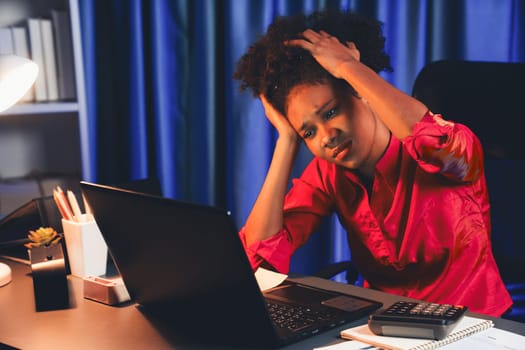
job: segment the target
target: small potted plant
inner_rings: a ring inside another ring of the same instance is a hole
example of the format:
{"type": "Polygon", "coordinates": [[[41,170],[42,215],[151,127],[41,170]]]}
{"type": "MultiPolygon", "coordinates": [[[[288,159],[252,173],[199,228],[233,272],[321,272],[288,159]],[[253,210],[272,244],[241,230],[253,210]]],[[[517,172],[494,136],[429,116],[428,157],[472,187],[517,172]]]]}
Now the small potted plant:
{"type": "Polygon", "coordinates": [[[36,230],[30,230],[28,236],[29,242],[24,245],[29,249],[42,246],[47,247],[54,245],[60,241],[61,237],[52,227],[41,227],[36,230]]]}
{"type": "Polygon", "coordinates": [[[66,308],[69,306],[69,300],[64,255],[61,242],[62,237],[52,227],[41,227],[36,230],[30,230],[28,236],[29,242],[24,245],[28,250],[31,265],[36,306],[37,310],[46,310],[66,308]]]}
{"type": "Polygon", "coordinates": [[[62,236],[57,233],[52,227],[41,227],[36,230],[30,230],[28,236],[29,242],[24,244],[27,249],[28,247],[28,254],[32,264],[56,258],[63,258],[62,246],[57,243],[61,240],[62,236]]]}

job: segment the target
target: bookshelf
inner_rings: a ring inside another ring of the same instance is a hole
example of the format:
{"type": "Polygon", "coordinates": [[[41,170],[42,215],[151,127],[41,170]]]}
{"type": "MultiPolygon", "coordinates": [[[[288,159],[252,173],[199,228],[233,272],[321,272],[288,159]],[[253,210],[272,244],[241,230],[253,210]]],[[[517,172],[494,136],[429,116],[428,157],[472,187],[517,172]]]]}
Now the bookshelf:
{"type": "MultiPolygon", "coordinates": [[[[87,142],[87,118],[84,83],[82,53],[78,5],[78,0],[0,0],[0,28],[26,27],[28,46],[31,53],[30,36],[28,26],[29,19],[50,19],[53,26],[58,22],[56,15],[57,11],[64,15],[69,22],[69,50],[61,50],[64,46],[59,42],[65,38],[58,39],[57,29],[53,27],[55,63],[57,72],[72,72],[61,76],[70,79],[55,81],[54,94],[49,93],[46,98],[36,98],[35,93],[6,111],[0,113],[0,188],[0,218],[32,197],[48,195],[48,193],[30,193],[22,194],[22,190],[19,197],[12,193],[9,184],[16,183],[15,190],[20,188],[21,182],[39,180],[58,177],[66,177],[70,179],[81,179],[88,170],[84,163],[89,158],[82,156],[88,153],[87,142]],[[66,61],[63,55],[59,58],[60,50],[72,53],[66,61]],[[64,62],[70,62],[69,67],[64,67],[64,62]]],[[[39,67],[41,73],[46,71],[44,67],[39,67]]]]}

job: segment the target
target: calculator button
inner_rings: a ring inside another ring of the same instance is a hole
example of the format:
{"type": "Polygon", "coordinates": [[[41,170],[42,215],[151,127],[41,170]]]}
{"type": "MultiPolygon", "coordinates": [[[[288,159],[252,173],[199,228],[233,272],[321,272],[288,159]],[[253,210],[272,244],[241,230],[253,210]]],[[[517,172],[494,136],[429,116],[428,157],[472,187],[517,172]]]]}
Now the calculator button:
{"type": "Polygon", "coordinates": [[[418,303],[414,302],[407,302],[401,301],[395,303],[385,310],[382,314],[391,315],[403,316],[403,315],[433,318],[454,318],[458,312],[462,311],[464,307],[448,304],[428,303],[422,302],[418,303]]]}

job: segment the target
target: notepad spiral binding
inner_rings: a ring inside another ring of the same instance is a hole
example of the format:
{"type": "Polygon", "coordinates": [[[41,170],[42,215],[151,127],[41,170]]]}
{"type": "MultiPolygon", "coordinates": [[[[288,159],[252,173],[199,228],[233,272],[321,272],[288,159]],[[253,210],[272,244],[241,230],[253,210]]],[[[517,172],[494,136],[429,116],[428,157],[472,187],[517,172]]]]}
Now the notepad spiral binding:
{"type": "Polygon", "coordinates": [[[460,331],[453,332],[443,339],[434,341],[414,347],[412,350],[433,350],[444,346],[462,339],[482,331],[490,328],[494,326],[493,322],[490,320],[485,320],[485,321],[475,325],[469,327],[460,331]]]}

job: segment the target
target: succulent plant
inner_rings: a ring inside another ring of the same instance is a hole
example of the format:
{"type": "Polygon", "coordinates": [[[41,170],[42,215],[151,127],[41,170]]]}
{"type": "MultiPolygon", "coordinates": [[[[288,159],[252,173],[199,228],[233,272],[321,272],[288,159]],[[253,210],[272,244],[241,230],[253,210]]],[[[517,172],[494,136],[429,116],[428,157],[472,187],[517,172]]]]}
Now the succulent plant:
{"type": "Polygon", "coordinates": [[[50,246],[55,244],[60,241],[61,237],[53,228],[49,227],[41,227],[36,230],[30,230],[28,236],[30,242],[24,244],[27,248],[31,248],[43,246],[50,246]]]}

